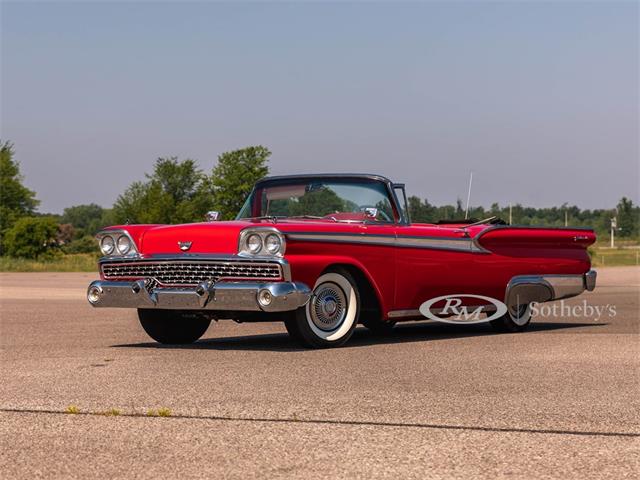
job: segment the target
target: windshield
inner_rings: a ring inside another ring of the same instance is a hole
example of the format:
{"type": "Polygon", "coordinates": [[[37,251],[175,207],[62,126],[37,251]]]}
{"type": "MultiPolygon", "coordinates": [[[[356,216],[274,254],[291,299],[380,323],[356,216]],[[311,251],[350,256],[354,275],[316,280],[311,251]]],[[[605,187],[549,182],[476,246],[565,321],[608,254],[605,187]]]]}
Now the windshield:
{"type": "Polygon", "coordinates": [[[331,221],[357,221],[394,222],[394,214],[386,187],[382,182],[353,180],[348,181],[313,179],[287,182],[287,183],[278,182],[271,185],[267,183],[255,189],[248,199],[238,215],[237,219],[264,217],[325,219],[331,221]]]}

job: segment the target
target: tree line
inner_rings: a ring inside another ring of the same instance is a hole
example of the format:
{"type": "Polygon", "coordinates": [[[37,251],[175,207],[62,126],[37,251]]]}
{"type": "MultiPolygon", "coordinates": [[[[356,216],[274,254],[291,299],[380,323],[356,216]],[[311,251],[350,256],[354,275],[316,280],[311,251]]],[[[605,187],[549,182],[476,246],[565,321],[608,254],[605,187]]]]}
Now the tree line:
{"type": "Polygon", "coordinates": [[[24,186],[18,163],[14,158],[14,148],[10,142],[0,142],[0,254],[13,257],[44,258],[66,253],[97,253],[95,234],[107,225],[143,223],[184,223],[203,220],[207,212],[213,210],[220,212],[222,219],[233,219],[255,182],[268,174],[268,162],[271,152],[263,146],[253,146],[223,153],[218,156],[216,164],[210,172],[204,172],[193,159],[180,160],[176,157],[166,157],[158,158],[151,173],[147,174],[144,180],[133,182],[116,200],[112,208],[104,208],[96,204],[84,204],[65,208],[61,215],[40,214],[36,211],[39,203],[34,192],[24,186]]]}
{"type": "MultiPolygon", "coordinates": [[[[565,204],[559,207],[541,208],[527,207],[517,204],[511,206],[495,203],[486,209],[482,206],[470,207],[468,217],[476,219],[483,219],[495,216],[513,224],[535,226],[572,226],[593,228],[601,239],[610,237],[611,218],[617,218],[616,236],[624,238],[637,238],[640,233],[640,207],[635,205],[628,198],[624,197],[618,203],[615,209],[583,209],[565,204]]],[[[410,196],[408,200],[410,215],[413,222],[422,223],[431,223],[444,219],[457,219],[464,218],[465,212],[459,199],[455,205],[433,206],[427,199],[423,200],[416,196],[410,196]]]]}
{"type": "MultiPolygon", "coordinates": [[[[215,165],[210,172],[203,171],[195,160],[172,157],[157,158],[151,173],[146,174],[144,180],[133,182],[116,200],[110,209],[94,204],[83,204],[65,208],[61,215],[40,214],[37,210],[40,203],[34,192],[24,186],[18,163],[14,158],[14,148],[10,142],[0,142],[0,255],[30,258],[43,258],[66,253],[97,253],[94,235],[105,226],[130,223],[152,223],[171,224],[201,221],[209,210],[219,211],[223,219],[234,219],[255,182],[269,173],[268,163],[271,152],[263,146],[252,146],[220,154],[215,165]]],[[[480,219],[496,216],[515,224],[557,226],[585,226],[594,228],[601,238],[609,236],[610,219],[617,216],[618,236],[636,238],[640,233],[640,208],[626,198],[622,198],[615,209],[582,210],[576,206],[563,205],[559,207],[543,208],[525,207],[519,204],[508,207],[495,203],[487,209],[481,206],[470,208],[468,216],[480,219]]],[[[412,222],[423,223],[464,218],[465,212],[459,199],[455,205],[434,206],[426,199],[411,195],[407,201],[412,222]]]]}

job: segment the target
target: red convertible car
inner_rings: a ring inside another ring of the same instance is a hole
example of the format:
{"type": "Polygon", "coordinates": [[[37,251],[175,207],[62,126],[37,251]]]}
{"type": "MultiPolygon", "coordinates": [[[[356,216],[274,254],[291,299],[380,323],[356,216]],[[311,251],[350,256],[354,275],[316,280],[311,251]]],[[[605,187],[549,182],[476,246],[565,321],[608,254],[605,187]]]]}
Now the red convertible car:
{"type": "Polygon", "coordinates": [[[379,333],[389,330],[399,321],[446,317],[456,313],[450,300],[455,297],[457,307],[482,313],[498,329],[514,332],[524,330],[531,320],[531,304],[570,297],[595,288],[596,274],[591,270],[587,247],[596,241],[592,229],[566,228],[537,228],[506,225],[497,219],[429,224],[411,223],[404,187],[378,175],[335,174],[269,177],[258,181],[234,221],[216,221],[215,211],[208,222],[179,225],[126,225],[110,227],[97,234],[103,257],[99,260],[100,279],[89,285],[87,299],[95,307],[136,308],[143,328],[158,343],[192,343],[204,334],[212,320],[231,319],[238,321],[283,321],[290,336],[307,347],[341,346],[350,338],[358,322],[379,333]]]}

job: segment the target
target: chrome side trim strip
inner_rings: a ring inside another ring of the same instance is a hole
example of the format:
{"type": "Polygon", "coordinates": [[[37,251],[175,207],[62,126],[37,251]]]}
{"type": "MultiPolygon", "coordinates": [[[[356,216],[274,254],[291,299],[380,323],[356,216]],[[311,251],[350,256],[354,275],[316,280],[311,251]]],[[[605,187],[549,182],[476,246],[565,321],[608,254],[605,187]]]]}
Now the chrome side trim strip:
{"type": "Polygon", "coordinates": [[[416,310],[397,310],[391,311],[388,313],[388,317],[391,318],[396,318],[411,317],[422,316],[419,310],[415,309],[416,310]]]}
{"type": "Polygon", "coordinates": [[[360,234],[340,233],[306,232],[284,232],[289,239],[296,241],[315,242],[343,243],[378,246],[389,246],[403,248],[417,248],[456,251],[474,253],[488,253],[469,238],[424,237],[418,236],[371,234],[364,233],[360,234]]]}
{"type": "MultiPolygon", "coordinates": [[[[412,310],[395,310],[388,313],[388,318],[403,318],[424,317],[418,309],[412,310]]],[[[493,305],[469,305],[465,307],[469,309],[475,310],[479,308],[484,312],[491,312],[496,310],[496,307],[493,305]]],[[[430,311],[437,315],[443,312],[443,308],[435,308],[430,311]]]]}
{"type": "Polygon", "coordinates": [[[372,234],[362,232],[361,234],[343,233],[305,232],[282,232],[291,240],[314,242],[347,243],[354,244],[384,246],[394,246],[400,248],[418,248],[456,251],[487,254],[492,252],[481,246],[479,239],[488,232],[500,229],[530,229],[549,228],[559,230],[580,230],[589,231],[593,229],[586,227],[544,227],[497,225],[488,228],[480,232],[474,238],[455,238],[424,236],[372,234]]]}

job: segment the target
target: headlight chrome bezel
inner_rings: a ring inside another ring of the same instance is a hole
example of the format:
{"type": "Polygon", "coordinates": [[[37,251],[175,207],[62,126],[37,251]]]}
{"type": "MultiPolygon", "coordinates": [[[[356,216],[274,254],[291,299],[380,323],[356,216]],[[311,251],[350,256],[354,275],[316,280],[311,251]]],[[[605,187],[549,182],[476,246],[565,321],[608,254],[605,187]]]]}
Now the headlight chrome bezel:
{"type": "Polygon", "coordinates": [[[99,247],[103,255],[108,256],[112,254],[116,249],[116,245],[114,237],[110,235],[103,235],[99,240],[99,247]]]}
{"type": "Polygon", "coordinates": [[[249,227],[240,232],[238,247],[238,255],[243,256],[252,257],[283,258],[286,248],[286,243],[284,234],[274,227],[249,227]],[[270,251],[267,247],[266,239],[271,236],[276,236],[279,241],[279,248],[274,251],[270,251]],[[260,248],[254,251],[249,248],[249,239],[254,238],[256,236],[260,238],[260,248]]]}
{"type": "Polygon", "coordinates": [[[106,230],[100,232],[96,235],[101,253],[105,257],[130,257],[139,255],[136,245],[131,236],[126,230],[106,230]],[[120,248],[121,242],[125,240],[128,242],[128,248],[124,249],[120,248]],[[111,249],[104,249],[102,245],[106,242],[111,242],[111,249]]]}
{"type": "Polygon", "coordinates": [[[269,233],[264,239],[264,243],[263,248],[270,254],[275,254],[280,251],[282,244],[282,237],[273,233],[269,233]],[[273,249],[270,248],[270,240],[274,239],[276,247],[273,249]]]}
{"type": "Polygon", "coordinates": [[[259,254],[263,249],[263,237],[256,233],[250,233],[246,238],[245,242],[247,253],[254,255],[259,254]]]}
{"type": "Polygon", "coordinates": [[[132,242],[129,236],[123,234],[117,237],[116,244],[116,248],[118,252],[122,255],[126,255],[130,251],[132,247],[132,242]]]}

